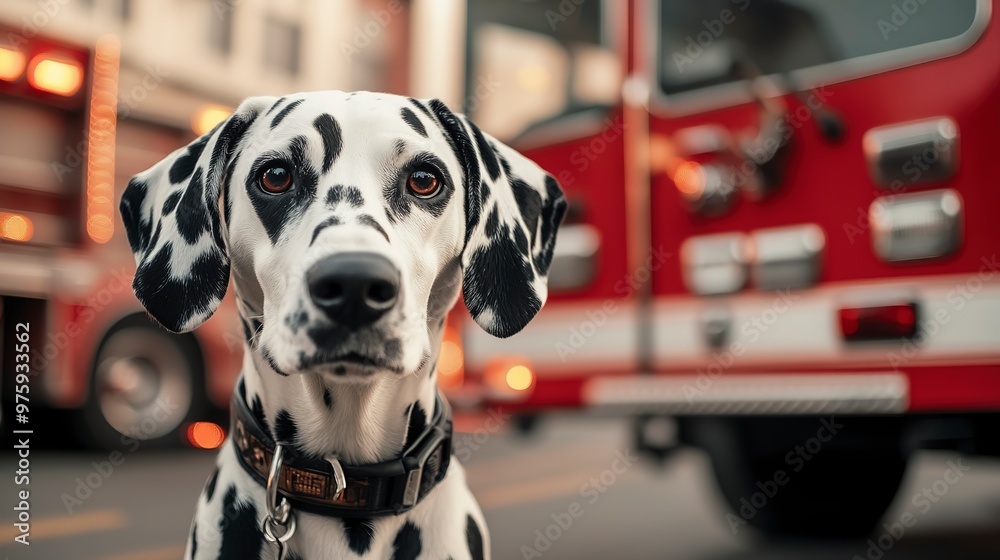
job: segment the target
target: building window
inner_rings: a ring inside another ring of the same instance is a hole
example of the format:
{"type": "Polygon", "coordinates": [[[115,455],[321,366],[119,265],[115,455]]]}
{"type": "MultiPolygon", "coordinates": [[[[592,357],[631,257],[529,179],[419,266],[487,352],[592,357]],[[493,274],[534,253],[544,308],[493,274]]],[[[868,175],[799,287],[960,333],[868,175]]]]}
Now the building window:
{"type": "Polygon", "coordinates": [[[301,29],[299,25],[278,20],[271,20],[266,23],[268,40],[263,43],[263,50],[264,62],[267,67],[283,71],[292,76],[298,75],[300,65],[300,55],[301,29]]]}
{"type": "Polygon", "coordinates": [[[212,0],[210,3],[213,12],[210,19],[209,40],[211,47],[217,52],[224,55],[230,54],[232,47],[233,23],[234,17],[235,3],[239,0],[212,0]]]}

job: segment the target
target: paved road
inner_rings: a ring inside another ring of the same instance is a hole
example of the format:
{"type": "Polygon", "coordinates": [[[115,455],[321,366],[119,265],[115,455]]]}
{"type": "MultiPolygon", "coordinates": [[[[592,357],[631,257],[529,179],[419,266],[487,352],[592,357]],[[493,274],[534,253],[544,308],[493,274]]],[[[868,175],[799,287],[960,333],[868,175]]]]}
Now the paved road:
{"type": "MultiPolygon", "coordinates": [[[[661,470],[644,460],[626,467],[617,454],[627,452],[625,426],[613,422],[567,418],[545,423],[536,437],[525,440],[500,431],[461,439],[458,449],[467,466],[470,481],[485,510],[493,537],[494,558],[500,560],[529,558],[558,559],[681,559],[722,560],[751,558],[777,560],[866,558],[865,543],[821,542],[772,543],[761,540],[745,527],[734,535],[727,525],[723,506],[709,476],[706,457],[695,451],[682,451],[661,470]],[[568,528],[554,528],[555,518],[561,520],[568,528]],[[538,536],[547,531],[552,539],[547,543],[538,536]]],[[[109,454],[38,452],[32,456],[32,546],[11,545],[15,530],[9,522],[14,500],[7,481],[3,497],[4,524],[0,525],[0,558],[55,559],[153,560],[180,558],[194,503],[214,460],[211,452],[145,452],[141,449],[133,453],[125,450],[118,465],[104,477],[94,465],[109,460],[109,454]],[[63,497],[77,493],[78,481],[88,479],[97,487],[68,513],[63,497]]],[[[885,560],[951,560],[1000,558],[1000,461],[965,460],[973,468],[935,504],[881,558],[885,560]]],[[[912,496],[941,477],[952,454],[927,453],[918,457],[887,520],[898,519],[908,510],[912,496]]],[[[14,472],[12,456],[6,452],[0,464],[4,472],[14,472]]]]}

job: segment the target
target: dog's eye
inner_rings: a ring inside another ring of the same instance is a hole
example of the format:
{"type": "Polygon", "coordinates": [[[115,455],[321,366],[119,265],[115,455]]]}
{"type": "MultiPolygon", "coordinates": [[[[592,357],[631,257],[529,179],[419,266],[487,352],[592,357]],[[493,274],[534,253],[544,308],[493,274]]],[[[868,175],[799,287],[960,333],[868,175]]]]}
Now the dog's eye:
{"type": "Polygon", "coordinates": [[[409,190],[416,196],[420,198],[430,198],[436,195],[440,189],[442,181],[432,172],[425,170],[418,170],[411,173],[408,178],[407,183],[409,190]]]}
{"type": "Polygon", "coordinates": [[[259,180],[260,187],[268,193],[277,194],[287,191],[292,186],[292,177],[290,172],[283,164],[277,163],[265,169],[259,180]]]}

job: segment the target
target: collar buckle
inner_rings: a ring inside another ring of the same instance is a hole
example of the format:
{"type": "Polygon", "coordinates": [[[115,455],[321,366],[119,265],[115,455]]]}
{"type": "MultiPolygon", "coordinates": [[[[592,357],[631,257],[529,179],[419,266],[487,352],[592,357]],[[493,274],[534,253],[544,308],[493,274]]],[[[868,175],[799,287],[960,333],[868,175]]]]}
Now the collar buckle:
{"type": "Polygon", "coordinates": [[[336,487],[334,493],[333,498],[338,500],[342,497],[343,493],[347,486],[346,476],[338,457],[332,454],[324,456],[324,459],[332,466],[336,487]]]}

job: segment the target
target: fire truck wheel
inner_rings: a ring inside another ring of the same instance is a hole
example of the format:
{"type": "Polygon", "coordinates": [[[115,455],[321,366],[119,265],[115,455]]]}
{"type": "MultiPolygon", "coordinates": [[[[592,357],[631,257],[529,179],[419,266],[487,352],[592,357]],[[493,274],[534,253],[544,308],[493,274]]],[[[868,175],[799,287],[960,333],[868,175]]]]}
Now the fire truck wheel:
{"type": "Polygon", "coordinates": [[[896,494],[905,471],[907,458],[900,444],[900,426],[895,420],[886,418],[826,417],[822,418],[752,418],[699,420],[696,430],[700,444],[709,453],[717,483],[732,512],[725,519],[735,532],[747,524],[774,537],[856,538],[866,536],[873,530],[896,494]]]}
{"type": "Polygon", "coordinates": [[[108,449],[134,449],[136,445],[149,446],[177,445],[180,441],[179,431],[184,424],[204,412],[207,403],[201,355],[196,340],[189,335],[177,335],[167,332],[155,325],[145,316],[136,314],[120,321],[108,331],[97,352],[90,379],[90,397],[81,412],[82,422],[77,423],[80,439],[91,446],[108,449]]]}

